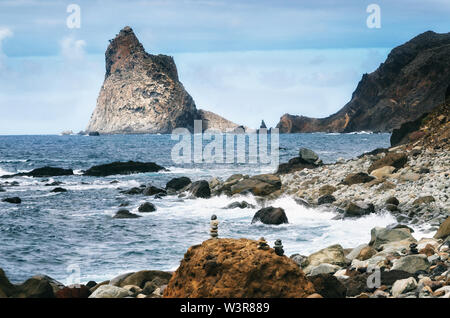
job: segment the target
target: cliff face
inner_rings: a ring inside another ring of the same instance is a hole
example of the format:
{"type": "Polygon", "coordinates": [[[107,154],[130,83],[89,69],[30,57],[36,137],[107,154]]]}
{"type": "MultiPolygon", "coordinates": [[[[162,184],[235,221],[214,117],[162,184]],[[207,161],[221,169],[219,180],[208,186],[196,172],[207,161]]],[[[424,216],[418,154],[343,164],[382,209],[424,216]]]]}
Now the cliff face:
{"type": "Polygon", "coordinates": [[[370,74],[364,74],[352,96],[351,100],[338,112],[326,118],[319,119],[286,114],[281,117],[277,127],[282,133],[313,132],[323,131],[328,132],[377,131],[390,131],[405,122],[411,121],[430,111],[435,107],[443,103],[450,84],[450,33],[440,34],[428,31],[393,49],[388,56],[385,62],[381,64],[377,70],[370,74]]]}
{"type": "Polygon", "coordinates": [[[203,110],[198,110],[198,114],[202,120],[203,128],[203,130],[210,129],[216,130],[224,132],[229,131],[236,129],[239,125],[232,122],[212,112],[203,110]]]}
{"type": "Polygon", "coordinates": [[[174,128],[181,127],[192,129],[194,119],[200,119],[193,98],[188,94],[179,80],[176,66],[172,57],[164,55],[153,55],[146,53],[142,45],[138,40],[130,27],[125,27],[110,43],[105,54],[106,66],[106,72],[105,79],[98,98],[96,108],[91,117],[88,127],[87,132],[97,131],[101,133],[170,133],[174,128]]]}

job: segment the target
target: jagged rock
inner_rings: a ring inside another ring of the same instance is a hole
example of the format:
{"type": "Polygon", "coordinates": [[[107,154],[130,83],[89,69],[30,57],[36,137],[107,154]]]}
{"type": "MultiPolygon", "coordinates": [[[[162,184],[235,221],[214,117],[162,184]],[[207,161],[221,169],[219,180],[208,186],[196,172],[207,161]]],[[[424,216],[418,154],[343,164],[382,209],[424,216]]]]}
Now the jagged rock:
{"type": "Polygon", "coordinates": [[[434,236],[435,239],[444,239],[449,236],[450,236],[450,217],[446,217],[448,218],[442,223],[434,236]]]}
{"type": "Polygon", "coordinates": [[[112,217],[117,219],[134,218],[138,218],[142,216],[138,215],[137,215],[130,212],[129,210],[125,209],[119,209],[119,211],[112,217]]]}
{"type": "Polygon", "coordinates": [[[285,223],[289,223],[286,215],[284,210],[281,208],[267,207],[261,209],[256,212],[252,220],[252,224],[259,221],[265,224],[270,224],[277,225],[285,223]]]}
{"type": "Polygon", "coordinates": [[[116,162],[94,166],[85,171],[84,175],[91,176],[96,176],[100,177],[114,175],[125,175],[129,174],[140,173],[157,172],[164,169],[164,167],[160,166],[155,163],[151,162],[146,163],[140,162],[129,161],[127,162],[116,162]]]}
{"type": "Polygon", "coordinates": [[[239,127],[239,125],[228,120],[212,112],[203,110],[198,110],[198,115],[202,121],[202,126],[203,130],[210,130],[223,132],[232,131],[237,128],[239,127]]]}
{"type": "Polygon", "coordinates": [[[152,203],[146,202],[142,204],[141,204],[138,209],[139,212],[152,212],[156,211],[156,208],[152,203]]]}
{"type": "Polygon", "coordinates": [[[299,171],[305,169],[313,169],[317,167],[318,167],[318,165],[309,163],[303,160],[302,158],[298,157],[294,157],[287,162],[289,163],[282,163],[278,166],[276,174],[284,174],[291,173],[297,171],[299,171]]]}
{"type": "Polygon", "coordinates": [[[427,117],[428,113],[425,113],[416,119],[411,121],[405,122],[397,129],[394,129],[391,135],[390,140],[391,146],[396,146],[410,142],[414,138],[410,138],[410,135],[415,132],[421,127],[423,120],[427,117]]]}
{"type": "Polygon", "coordinates": [[[209,297],[232,298],[246,298],[283,297],[291,298],[306,297],[314,292],[314,287],[306,278],[304,274],[296,264],[286,256],[278,256],[273,249],[264,250],[258,249],[258,241],[243,239],[215,239],[205,241],[201,244],[190,247],[186,253],[179,267],[174,274],[164,292],[164,297],[199,298],[209,297]]]}
{"type": "Polygon", "coordinates": [[[369,173],[373,172],[373,171],[386,166],[391,166],[397,169],[403,168],[407,161],[407,155],[403,153],[389,153],[384,157],[379,159],[372,163],[368,170],[369,173]]]}
{"type": "Polygon", "coordinates": [[[211,193],[210,189],[209,184],[206,180],[201,180],[194,182],[190,187],[189,191],[190,191],[192,195],[198,198],[209,198],[211,197],[211,193]]]}
{"type": "Polygon", "coordinates": [[[127,26],[121,30],[117,36],[111,41],[105,53],[106,71],[105,79],[97,101],[97,106],[92,115],[87,130],[88,132],[113,133],[169,133],[178,126],[192,130],[195,119],[200,119],[193,99],[186,91],[179,80],[176,66],[172,57],[164,55],[153,55],[146,52],[131,28],[127,26]]]}
{"type": "Polygon", "coordinates": [[[166,190],[177,191],[178,191],[184,188],[190,184],[191,184],[191,180],[187,177],[181,177],[177,178],[174,178],[167,182],[166,186],[166,190]]]}
{"type": "Polygon", "coordinates": [[[166,191],[164,189],[158,188],[154,186],[147,186],[142,192],[143,195],[148,196],[154,195],[157,194],[161,195],[162,194],[166,194],[166,191]]]}
{"type": "Polygon", "coordinates": [[[356,89],[352,95],[352,99],[340,110],[331,116],[319,119],[286,114],[282,116],[277,126],[281,133],[321,132],[382,131],[390,131],[394,128],[398,128],[402,123],[414,120],[444,102],[449,83],[447,74],[450,73],[450,33],[438,34],[430,30],[415,37],[406,43],[395,48],[390,52],[385,62],[381,64],[377,70],[370,74],[364,74],[356,89]],[[405,106],[411,104],[414,100],[414,106],[405,111],[405,106]]]}

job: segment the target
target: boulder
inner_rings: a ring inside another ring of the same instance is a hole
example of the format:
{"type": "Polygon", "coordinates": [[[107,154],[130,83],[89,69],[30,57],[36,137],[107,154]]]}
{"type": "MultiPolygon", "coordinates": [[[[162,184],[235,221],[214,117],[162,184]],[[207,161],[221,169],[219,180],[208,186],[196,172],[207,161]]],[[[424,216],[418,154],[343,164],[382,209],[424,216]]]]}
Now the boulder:
{"type": "Polygon", "coordinates": [[[151,186],[147,186],[142,192],[143,195],[147,196],[151,196],[157,194],[166,194],[166,191],[163,189],[155,187],[150,185],[151,186]]]}
{"type": "Polygon", "coordinates": [[[446,217],[448,218],[442,223],[434,236],[435,239],[444,239],[449,236],[450,236],[450,217],[446,217]]]}
{"type": "Polygon", "coordinates": [[[313,267],[312,267],[309,273],[310,276],[313,276],[321,274],[333,274],[338,271],[341,267],[337,266],[338,265],[333,265],[325,263],[324,263],[313,267]]]}
{"type": "Polygon", "coordinates": [[[361,249],[356,257],[357,260],[363,261],[367,260],[373,257],[377,252],[376,250],[369,246],[366,246],[361,249]]]}
{"type": "Polygon", "coordinates": [[[49,192],[56,193],[60,193],[67,192],[67,189],[59,187],[57,187],[53,189],[49,192]]]}
{"type": "Polygon", "coordinates": [[[259,221],[265,224],[270,224],[277,225],[285,223],[289,223],[286,215],[284,209],[280,208],[268,207],[260,209],[256,212],[252,220],[252,224],[259,221]]]}
{"type": "Polygon", "coordinates": [[[191,184],[191,180],[187,177],[178,177],[170,180],[166,185],[166,190],[177,191],[178,191],[184,188],[190,184],[191,184]]]}
{"type": "Polygon", "coordinates": [[[392,270],[399,270],[407,272],[413,274],[417,272],[418,271],[428,271],[430,267],[430,264],[426,256],[427,255],[420,254],[416,254],[418,255],[408,255],[395,260],[393,262],[392,270]]]}
{"type": "Polygon", "coordinates": [[[406,154],[402,153],[397,153],[391,152],[386,154],[383,158],[379,159],[372,163],[368,170],[369,173],[380,168],[387,166],[391,166],[398,170],[399,169],[404,167],[406,163],[408,158],[406,154]]]}
{"type": "Polygon", "coordinates": [[[389,286],[393,285],[395,281],[408,278],[412,276],[410,273],[404,271],[398,270],[392,270],[392,269],[388,271],[382,271],[381,274],[381,283],[382,285],[389,286]]]}
{"type": "Polygon", "coordinates": [[[129,210],[125,209],[119,209],[119,211],[112,217],[117,219],[134,218],[138,218],[142,216],[138,215],[137,215],[130,212],[129,210]]]}
{"type": "Polygon", "coordinates": [[[9,178],[19,176],[41,177],[65,176],[69,175],[73,175],[73,170],[71,169],[67,169],[45,166],[47,167],[38,168],[26,173],[21,173],[10,175],[5,175],[1,177],[4,178],[9,178]]]}
{"type": "Polygon", "coordinates": [[[253,209],[256,208],[254,205],[250,204],[249,203],[245,201],[241,201],[241,202],[236,201],[231,203],[225,207],[223,208],[226,209],[233,209],[238,208],[242,209],[249,208],[253,209]]]}
{"type": "Polygon", "coordinates": [[[395,167],[389,166],[384,166],[384,167],[373,170],[370,174],[370,175],[375,177],[378,179],[383,179],[383,178],[391,176],[392,174],[396,169],[395,167]]]}
{"type": "Polygon", "coordinates": [[[165,170],[165,168],[156,164],[152,162],[145,163],[141,162],[127,161],[129,162],[116,162],[94,166],[85,171],[84,175],[91,176],[96,176],[100,177],[114,175],[125,175],[139,173],[157,172],[161,170],[165,170]]]}
{"type": "Polygon", "coordinates": [[[369,246],[366,244],[362,244],[354,248],[346,255],[345,256],[346,260],[351,261],[354,259],[356,259],[359,255],[362,249],[363,249],[369,246]]]}
{"type": "Polygon", "coordinates": [[[346,265],[346,261],[344,253],[344,250],[341,245],[332,245],[308,256],[308,266],[304,268],[305,273],[309,273],[314,267],[324,263],[335,265],[342,267],[346,265]]]}
{"type": "Polygon", "coordinates": [[[211,196],[211,192],[209,184],[206,180],[201,180],[194,182],[190,187],[189,191],[190,191],[192,195],[198,198],[210,198],[211,196]]]}
{"type": "Polygon", "coordinates": [[[412,242],[416,241],[412,235],[409,229],[404,228],[391,229],[387,228],[376,227],[371,230],[371,240],[368,244],[377,250],[384,244],[390,243],[398,241],[408,240],[412,242]]]}
{"type": "Polygon", "coordinates": [[[298,157],[294,157],[288,161],[288,163],[280,163],[277,169],[276,174],[284,174],[291,173],[297,171],[299,171],[305,169],[313,169],[319,166],[318,164],[313,163],[309,163],[303,160],[302,158],[298,157]]]}
{"type": "Polygon", "coordinates": [[[347,291],[346,287],[334,276],[331,274],[323,273],[325,274],[319,274],[308,278],[314,286],[316,292],[320,294],[324,298],[345,298],[347,291]]]}
{"type": "Polygon", "coordinates": [[[65,287],[58,291],[55,295],[56,298],[88,298],[91,294],[91,293],[88,287],[84,285],[80,285],[78,286],[72,285],[74,286],[69,286],[65,287]]]}
{"type": "Polygon", "coordinates": [[[375,212],[375,209],[373,204],[369,204],[363,207],[351,202],[352,203],[349,203],[345,209],[345,212],[344,217],[358,217],[370,214],[375,212]]]}
{"type": "Polygon", "coordinates": [[[8,297],[16,293],[17,287],[12,284],[7,277],[4,271],[0,267],[0,294],[4,296],[2,297],[8,297]]]}
{"type": "Polygon", "coordinates": [[[398,280],[393,284],[392,289],[392,295],[393,297],[397,297],[402,294],[411,291],[415,290],[417,286],[417,282],[413,277],[409,277],[409,278],[398,280]]]}
{"type": "Polygon", "coordinates": [[[326,195],[330,195],[336,191],[337,190],[336,187],[329,185],[323,185],[319,190],[319,195],[322,196],[326,195]]]}
{"type": "Polygon", "coordinates": [[[307,148],[300,148],[299,153],[299,157],[307,163],[314,164],[318,162],[319,160],[319,156],[313,151],[307,148]]]}
{"type": "Polygon", "coordinates": [[[318,205],[334,203],[333,202],[337,200],[336,199],[333,195],[329,194],[327,194],[320,197],[319,197],[318,201],[318,205]]]}
{"type": "Polygon", "coordinates": [[[346,297],[353,297],[365,292],[369,291],[367,281],[369,277],[370,273],[365,273],[361,274],[358,272],[355,274],[346,279],[341,280],[339,281],[343,284],[347,291],[346,293],[346,297]]]}
{"type": "Polygon", "coordinates": [[[430,203],[435,202],[435,198],[432,196],[423,196],[413,201],[413,205],[429,204],[430,203]]]}
{"type": "Polygon", "coordinates": [[[156,207],[151,203],[150,202],[146,202],[142,204],[141,204],[138,209],[139,212],[152,212],[156,211],[156,207]]]}
{"type": "Polygon", "coordinates": [[[119,287],[111,285],[102,285],[93,292],[89,297],[90,298],[120,298],[131,297],[133,294],[129,290],[119,287]]]}
{"type": "Polygon", "coordinates": [[[396,197],[389,197],[386,201],[385,203],[388,204],[397,205],[395,206],[399,205],[400,202],[399,201],[396,197]]]}
{"type": "Polygon", "coordinates": [[[306,267],[309,264],[308,257],[300,254],[294,254],[289,257],[301,268],[302,268],[306,267]]]}
{"type": "Polygon", "coordinates": [[[172,274],[167,272],[155,270],[143,270],[126,276],[117,286],[122,287],[129,285],[137,286],[144,289],[147,283],[150,282],[156,283],[157,287],[167,284],[172,276],[172,274]]]}
{"type": "Polygon", "coordinates": [[[5,202],[13,204],[19,204],[23,201],[18,197],[12,197],[8,198],[2,199],[2,202],[5,202]]]}
{"type": "Polygon", "coordinates": [[[258,241],[243,239],[211,239],[204,242],[200,245],[196,245],[189,248],[175,273],[164,291],[164,297],[197,298],[213,297],[218,298],[296,298],[307,297],[315,292],[312,283],[308,281],[296,263],[285,256],[278,256],[272,248],[265,250],[258,249],[258,241]]]}
{"type": "Polygon", "coordinates": [[[129,195],[135,195],[142,194],[144,190],[144,188],[138,187],[134,187],[128,190],[122,191],[121,192],[121,193],[129,195]]]}
{"type": "Polygon", "coordinates": [[[54,298],[54,290],[52,286],[45,276],[37,276],[29,279],[20,285],[17,285],[16,292],[11,297],[18,298],[54,298]]]}
{"type": "Polygon", "coordinates": [[[356,173],[350,174],[341,182],[345,185],[351,185],[355,184],[366,183],[371,181],[375,179],[375,177],[371,176],[370,177],[367,173],[361,172],[356,173]]]}
{"type": "Polygon", "coordinates": [[[251,193],[256,196],[265,196],[270,194],[281,189],[281,181],[279,176],[271,174],[264,174],[260,175],[252,176],[251,178],[243,179],[230,187],[231,194],[248,193],[247,192],[251,193]]]}

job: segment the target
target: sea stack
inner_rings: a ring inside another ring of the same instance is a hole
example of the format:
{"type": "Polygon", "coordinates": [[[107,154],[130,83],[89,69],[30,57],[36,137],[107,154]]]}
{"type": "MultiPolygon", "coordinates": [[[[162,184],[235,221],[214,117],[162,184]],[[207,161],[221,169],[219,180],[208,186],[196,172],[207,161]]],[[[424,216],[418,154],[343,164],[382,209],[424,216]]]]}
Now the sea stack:
{"type": "Polygon", "coordinates": [[[169,133],[177,127],[183,127],[192,130],[195,119],[200,119],[193,99],[186,91],[179,80],[176,66],[172,57],[164,55],[153,55],[146,52],[131,28],[127,26],[121,30],[117,36],[111,41],[105,53],[106,71],[104,82],[97,100],[97,105],[92,115],[87,129],[87,133],[95,131],[101,134],[124,133],[169,133]]]}

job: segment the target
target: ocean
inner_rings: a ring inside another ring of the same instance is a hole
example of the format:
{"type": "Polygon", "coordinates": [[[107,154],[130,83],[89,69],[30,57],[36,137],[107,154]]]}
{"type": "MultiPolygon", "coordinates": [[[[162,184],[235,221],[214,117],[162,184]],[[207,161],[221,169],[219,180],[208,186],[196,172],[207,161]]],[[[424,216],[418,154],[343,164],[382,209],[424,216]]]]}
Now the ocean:
{"type": "MultiPolygon", "coordinates": [[[[163,187],[173,177],[187,176],[193,181],[215,177],[226,178],[235,173],[251,175],[274,172],[274,167],[254,164],[174,164],[170,153],[177,141],[169,135],[123,135],[79,136],[40,135],[36,136],[0,136],[0,175],[22,172],[45,166],[49,166],[74,169],[75,176],[44,178],[18,177],[0,180],[0,184],[7,192],[0,192],[0,198],[19,196],[23,202],[18,205],[0,202],[0,267],[13,282],[21,282],[34,275],[43,274],[68,284],[76,271],[82,282],[107,280],[123,273],[147,269],[160,270],[175,270],[189,246],[200,243],[209,238],[209,222],[212,214],[217,214],[219,221],[219,237],[246,238],[257,239],[263,235],[272,246],[275,239],[281,239],[287,255],[298,253],[305,255],[339,242],[346,248],[369,242],[371,228],[395,223],[393,216],[376,214],[353,220],[332,220],[335,212],[317,208],[306,208],[295,203],[291,197],[283,196],[270,204],[285,209],[290,224],[275,226],[250,223],[257,209],[222,209],[230,203],[243,200],[258,205],[252,196],[229,197],[221,196],[208,199],[190,199],[169,196],[158,199],[136,195],[121,195],[120,191],[145,184],[163,187]],[[103,177],[84,177],[81,172],[94,165],[127,160],[158,163],[169,170],[161,172],[103,177]],[[112,219],[123,202],[130,203],[126,208],[143,217],[136,219],[112,219]],[[151,213],[138,213],[137,208],[144,202],[152,202],[158,210],[151,213]],[[54,186],[45,186],[55,181],[63,182],[60,186],[69,191],[64,193],[50,193],[54,186]],[[15,187],[4,184],[13,181],[19,182],[15,187]]],[[[326,164],[334,162],[339,158],[349,159],[379,147],[388,147],[390,134],[365,133],[343,134],[314,133],[310,134],[280,134],[280,163],[297,156],[300,146],[314,150],[326,164]]]]}

